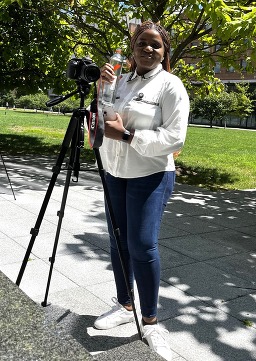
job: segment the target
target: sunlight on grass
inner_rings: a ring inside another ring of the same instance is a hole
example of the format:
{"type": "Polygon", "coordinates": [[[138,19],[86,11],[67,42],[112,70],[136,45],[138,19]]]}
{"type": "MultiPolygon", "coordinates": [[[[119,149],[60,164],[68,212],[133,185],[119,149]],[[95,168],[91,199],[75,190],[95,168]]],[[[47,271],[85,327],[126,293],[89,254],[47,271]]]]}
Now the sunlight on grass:
{"type": "MultiPolygon", "coordinates": [[[[0,151],[4,154],[16,155],[27,154],[35,154],[54,155],[59,153],[62,143],[70,121],[70,115],[59,115],[50,113],[26,112],[7,110],[9,111],[0,110],[0,127],[1,131],[0,138],[0,151]]],[[[94,155],[88,144],[88,138],[85,131],[84,142],[84,148],[81,153],[81,159],[85,161],[94,161],[94,155]]]]}
{"type": "Polygon", "coordinates": [[[42,126],[32,127],[28,127],[14,126],[16,127],[11,127],[8,129],[12,132],[27,134],[34,134],[42,136],[51,136],[59,138],[59,136],[64,136],[65,132],[65,130],[60,129],[44,128],[40,127],[42,126]]]}
{"type": "Polygon", "coordinates": [[[218,189],[252,189],[256,188],[256,132],[252,131],[237,129],[211,128],[203,127],[189,126],[185,145],[176,161],[178,177],[177,178],[179,182],[197,185],[215,190],[218,189]]]}

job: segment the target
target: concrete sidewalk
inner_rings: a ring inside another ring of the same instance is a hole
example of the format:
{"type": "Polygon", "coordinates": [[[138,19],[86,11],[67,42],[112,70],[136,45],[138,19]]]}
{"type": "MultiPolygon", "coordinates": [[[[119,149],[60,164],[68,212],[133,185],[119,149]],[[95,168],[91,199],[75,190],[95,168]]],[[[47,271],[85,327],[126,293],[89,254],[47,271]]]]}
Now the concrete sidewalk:
{"type": "MultiPolygon", "coordinates": [[[[174,194],[165,211],[160,237],[160,248],[162,264],[161,284],[159,300],[159,320],[170,331],[170,343],[175,361],[251,361],[256,359],[256,191],[234,191],[214,193],[203,189],[177,184],[174,194]]],[[[71,182],[69,189],[57,250],[48,298],[49,305],[45,309],[51,319],[55,320],[93,355],[131,342],[138,339],[136,325],[132,324],[120,326],[113,330],[101,331],[92,328],[96,317],[107,310],[112,305],[111,298],[116,295],[111,267],[104,210],[102,185],[97,171],[89,170],[82,165],[78,183],[71,182]]],[[[3,166],[0,162],[0,270],[15,283],[31,236],[29,231],[35,226],[52,174],[51,170],[57,158],[8,157],[4,159],[14,189],[15,201],[3,166]]],[[[63,169],[58,176],[21,282],[20,287],[31,299],[39,303],[44,300],[49,268],[49,258],[52,254],[58,220],[57,213],[60,209],[66,174],[63,169]]]]}

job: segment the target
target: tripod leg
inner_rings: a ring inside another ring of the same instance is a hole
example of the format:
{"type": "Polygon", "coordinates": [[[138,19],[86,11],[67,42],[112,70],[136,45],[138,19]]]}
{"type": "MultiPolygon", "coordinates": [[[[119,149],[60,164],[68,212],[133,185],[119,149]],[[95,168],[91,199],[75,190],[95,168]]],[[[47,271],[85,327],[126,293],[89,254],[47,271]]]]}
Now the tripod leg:
{"type": "Polygon", "coordinates": [[[53,265],[54,265],[57,248],[60,233],[62,221],[64,216],[64,211],[66,203],[70,181],[72,170],[69,166],[69,168],[67,172],[65,183],[63,194],[60,211],[58,213],[59,220],[55,237],[54,245],[52,255],[49,259],[50,263],[50,268],[47,283],[44,301],[40,304],[44,307],[48,306],[47,305],[47,301],[50,285],[51,278],[53,269],[53,265]]]}
{"type": "Polygon", "coordinates": [[[9,182],[13,195],[15,201],[16,199],[12,185],[11,181],[9,177],[9,175],[7,171],[7,168],[6,168],[4,160],[2,155],[1,153],[1,157],[4,168],[8,179],[8,183],[9,182]]]}
{"type": "Polygon", "coordinates": [[[57,227],[52,255],[49,259],[50,263],[50,267],[48,277],[46,289],[44,301],[40,304],[44,307],[48,306],[47,305],[47,301],[50,285],[52,274],[53,268],[55,261],[56,254],[59,237],[66,203],[71,176],[72,170],[75,174],[75,180],[72,181],[78,182],[78,176],[80,165],[79,161],[80,153],[80,147],[83,146],[83,132],[81,132],[81,128],[83,128],[83,121],[84,117],[83,110],[80,109],[77,113],[76,122],[76,128],[72,139],[71,146],[71,151],[70,156],[66,178],[60,210],[58,214],[59,219],[57,227]]]}
{"type": "Polygon", "coordinates": [[[115,238],[119,256],[120,260],[127,289],[129,295],[131,300],[132,307],[137,328],[139,337],[142,341],[142,337],[141,330],[139,324],[135,306],[134,297],[134,291],[130,287],[127,272],[125,265],[121,248],[120,243],[120,231],[116,224],[114,214],[111,203],[111,201],[108,190],[106,182],[105,177],[103,166],[99,150],[100,149],[94,148],[94,151],[98,167],[99,173],[101,178],[105,196],[106,202],[108,209],[115,238]]]}
{"type": "Polygon", "coordinates": [[[36,237],[38,234],[48,203],[59,173],[66,153],[77,125],[77,119],[72,116],[62,143],[61,149],[55,165],[52,170],[53,173],[46,193],[39,213],[34,228],[30,230],[31,238],[24,257],[17,279],[15,283],[19,286],[25,270],[27,263],[35,241],[36,237]]]}

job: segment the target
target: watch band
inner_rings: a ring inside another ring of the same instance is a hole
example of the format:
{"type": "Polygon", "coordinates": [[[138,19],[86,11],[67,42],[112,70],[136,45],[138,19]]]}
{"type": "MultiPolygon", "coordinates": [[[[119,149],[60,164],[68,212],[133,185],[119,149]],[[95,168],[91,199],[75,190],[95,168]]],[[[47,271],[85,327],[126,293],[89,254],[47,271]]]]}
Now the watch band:
{"type": "Polygon", "coordinates": [[[123,134],[122,139],[125,143],[126,142],[128,141],[131,134],[130,131],[129,131],[125,129],[124,133],[123,134]]]}

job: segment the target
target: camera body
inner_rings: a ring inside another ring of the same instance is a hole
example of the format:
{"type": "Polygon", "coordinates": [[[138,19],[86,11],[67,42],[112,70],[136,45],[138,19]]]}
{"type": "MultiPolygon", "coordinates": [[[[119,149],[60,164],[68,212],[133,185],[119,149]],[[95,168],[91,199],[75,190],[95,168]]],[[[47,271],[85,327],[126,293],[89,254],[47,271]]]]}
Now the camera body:
{"type": "Polygon", "coordinates": [[[82,80],[86,82],[91,83],[97,81],[100,77],[100,70],[98,66],[94,63],[92,61],[89,57],[85,57],[83,58],[72,58],[68,63],[67,71],[66,73],[68,78],[78,80],[82,80]]]}

